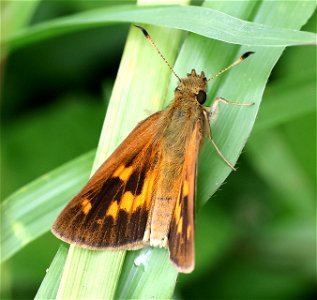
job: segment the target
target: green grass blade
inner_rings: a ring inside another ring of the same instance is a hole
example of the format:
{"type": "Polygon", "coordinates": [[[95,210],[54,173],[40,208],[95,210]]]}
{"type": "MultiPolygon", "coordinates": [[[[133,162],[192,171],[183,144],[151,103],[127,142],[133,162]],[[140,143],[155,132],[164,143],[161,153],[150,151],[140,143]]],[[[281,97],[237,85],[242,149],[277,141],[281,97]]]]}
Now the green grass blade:
{"type": "Polygon", "coordinates": [[[1,39],[7,38],[9,36],[20,30],[29,23],[37,7],[41,0],[31,0],[27,1],[1,1],[1,24],[2,28],[1,33],[1,39]]]}
{"type": "MultiPolygon", "coordinates": [[[[124,258],[124,251],[88,251],[88,250],[70,245],[69,250],[67,254],[67,258],[63,269],[62,270],[61,279],[56,297],[58,299],[112,299],[115,291],[117,283],[117,279],[120,274],[122,265],[124,258]]],[[[40,287],[44,289],[46,284],[51,285],[54,279],[53,277],[49,277],[45,285],[45,281],[40,287]]],[[[51,266],[50,269],[53,273],[57,272],[54,266],[51,266]]],[[[56,267],[61,270],[60,266],[56,267]]]]}
{"type": "Polygon", "coordinates": [[[150,297],[155,295],[155,299],[172,299],[173,293],[175,288],[177,273],[175,269],[170,264],[168,251],[156,248],[145,248],[137,252],[137,256],[133,255],[127,255],[123,268],[116,294],[114,299],[150,299],[150,297]]]}
{"type": "MultiPolygon", "coordinates": [[[[40,1],[41,0],[31,0],[29,1],[1,1],[0,6],[1,4],[1,28],[0,41],[10,39],[10,36],[14,34],[20,30],[29,23],[40,1]]],[[[1,50],[0,53],[0,59],[3,60],[6,56],[8,51],[7,47],[8,45],[4,43],[0,45],[1,50]]]]}
{"type": "MultiPolygon", "coordinates": [[[[99,9],[46,22],[21,31],[14,34],[6,41],[11,49],[23,46],[30,43],[70,32],[122,22],[142,23],[186,30],[207,37],[230,43],[262,46],[284,46],[310,44],[316,44],[316,34],[308,32],[300,32],[293,29],[279,28],[279,26],[271,27],[271,24],[251,23],[230,16],[222,12],[205,7],[191,6],[171,6],[167,7],[161,6],[157,7],[127,6],[117,6],[111,8],[99,9]]],[[[307,2],[307,7],[314,6],[314,2],[307,2]]]]}
{"type": "Polygon", "coordinates": [[[7,259],[27,244],[34,240],[47,231],[65,204],[83,185],[87,180],[95,152],[94,150],[76,159],[37,179],[10,196],[1,203],[1,248],[2,252],[1,259],[2,261],[7,259]]]}
{"type": "Polygon", "coordinates": [[[50,267],[47,271],[48,275],[44,278],[43,283],[37,293],[35,297],[35,299],[54,299],[56,296],[59,287],[59,283],[61,278],[61,276],[66,259],[66,254],[67,256],[68,249],[65,245],[61,245],[52,262],[50,267]]]}

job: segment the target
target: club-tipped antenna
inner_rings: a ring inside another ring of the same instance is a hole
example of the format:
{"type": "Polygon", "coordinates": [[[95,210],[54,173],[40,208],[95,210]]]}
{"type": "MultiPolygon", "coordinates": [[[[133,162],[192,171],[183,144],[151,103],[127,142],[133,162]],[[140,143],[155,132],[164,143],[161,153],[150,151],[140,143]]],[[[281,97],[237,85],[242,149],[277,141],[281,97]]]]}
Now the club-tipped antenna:
{"type": "Polygon", "coordinates": [[[181,80],[181,79],[174,70],[173,68],[166,59],[163,55],[146,30],[142,27],[138,25],[133,25],[136,27],[140,29],[146,38],[152,45],[153,46],[164,61],[172,72],[177,78],[180,82],[181,80]]]}
{"type": "Polygon", "coordinates": [[[248,52],[247,52],[242,55],[234,62],[230,65],[224,69],[220,71],[220,72],[208,79],[208,81],[212,80],[225,72],[235,66],[240,63],[244,60],[249,56],[252,54],[256,53],[251,51],[250,51],[248,52]]]}

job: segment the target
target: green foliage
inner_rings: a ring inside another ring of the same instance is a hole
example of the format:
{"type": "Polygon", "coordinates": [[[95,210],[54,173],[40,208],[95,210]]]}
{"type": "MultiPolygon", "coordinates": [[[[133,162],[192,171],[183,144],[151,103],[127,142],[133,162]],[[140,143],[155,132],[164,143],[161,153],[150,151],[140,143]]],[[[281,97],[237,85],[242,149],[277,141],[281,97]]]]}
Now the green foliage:
{"type": "Polygon", "coordinates": [[[186,30],[201,35],[230,43],[251,45],[272,46],[284,46],[308,44],[317,44],[314,33],[302,32],[281,28],[275,28],[268,25],[247,22],[216,10],[212,10],[197,6],[170,6],[166,7],[136,6],[116,6],[116,7],[94,10],[79,14],[50,21],[24,30],[18,31],[5,40],[13,48],[19,47],[58,35],[93,27],[107,25],[120,22],[143,23],[186,30]]]}
{"type": "MultiPolygon", "coordinates": [[[[207,2],[201,7],[147,7],[121,6],[94,8],[69,2],[42,2],[34,14],[36,1],[32,1],[6,37],[7,58],[2,86],[3,116],[2,175],[5,195],[13,194],[2,202],[2,258],[2,298],[32,298],[37,293],[37,299],[61,297],[68,298],[82,298],[88,295],[97,298],[171,298],[177,275],[170,265],[167,252],[158,248],[129,252],[93,252],[75,247],[61,247],[50,264],[60,242],[46,233],[60,210],[88,178],[95,151],[76,157],[95,147],[102,123],[103,111],[107,111],[95,162],[94,170],[133,127],[138,121],[167,104],[171,98],[176,82],[165,65],[136,29],[131,29],[109,105],[107,105],[117,67],[128,26],[112,24],[133,21],[184,29],[194,33],[186,34],[180,31],[146,26],[156,42],[181,77],[192,69],[203,70],[210,76],[227,66],[241,53],[251,50],[257,52],[242,64],[211,82],[208,105],[216,95],[232,100],[257,103],[253,108],[222,107],[212,129],[215,140],[231,162],[236,161],[251,131],[258,109],[259,113],[252,135],[238,164],[239,170],[227,179],[227,184],[221,187],[230,171],[207,142],[200,153],[197,201],[198,205],[196,251],[197,267],[191,275],[180,275],[176,285],[176,298],[241,299],[261,298],[266,299],[308,298],[313,296],[315,271],[314,197],[315,193],[315,147],[316,51],[314,47],[288,48],[274,69],[264,94],[264,89],[272,69],[285,48],[264,46],[290,45],[315,42],[316,17],[305,26],[306,33],[297,31],[305,24],[315,9],[314,2],[207,2]],[[54,11],[67,16],[58,19],[58,14],[47,16],[54,11]],[[48,173],[30,184],[26,183],[44,173],[48,173]],[[33,20],[34,26],[23,26],[29,20],[33,20]],[[252,22],[245,23],[224,14],[252,22]],[[214,198],[209,197],[221,186],[214,198]],[[44,281],[38,289],[49,265],[44,281]],[[212,40],[200,35],[218,39],[212,40]]],[[[18,11],[19,6],[15,3],[8,12],[18,11]]],[[[14,21],[6,17],[6,25],[14,21]]]]}

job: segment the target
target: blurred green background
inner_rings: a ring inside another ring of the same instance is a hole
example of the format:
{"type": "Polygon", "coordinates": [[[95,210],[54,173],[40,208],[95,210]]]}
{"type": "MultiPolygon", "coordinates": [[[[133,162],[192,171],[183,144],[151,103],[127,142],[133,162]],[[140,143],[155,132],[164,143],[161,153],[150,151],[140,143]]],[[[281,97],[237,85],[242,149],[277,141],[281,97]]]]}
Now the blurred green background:
{"type": "MultiPolygon", "coordinates": [[[[275,121],[270,119],[270,110],[275,98],[290,97],[289,105],[292,111],[301,106],[302,97],[316,102],[316,48],[311,46],[287,48],[274,70],[270,78],[256,125],[253,133],[238,163],[239,171],[230,175],[225,184],[197,214],[197,267],[193,275],[180,275],[175,293],[176,299],[193,299],[197,298],[214,299],[316,299],[316,211],[315,206],[316,184],[316,110],[309,109],[297,114],[286,114],[288,107],[277,107],[285,117],[275,121]]],[[[2,62],[1,89],[2,130],[1,173],[2,200],[22,186],[43,174],[96,147],[111,91],[122,53],[129,25],[116,25],[97,29],[85,30],[36,43],[13,52],[2,62]]],[[[48,233],[25,247],[2,266],[2,281],[1,298],[16,299],[33,298],[61,242],[48,233]]],[[[104,5],[102,1],[42,1],[36,8],[27,22],[32,24],[104,5]]],[[[302,30],[316,32],[316,13],[302,30]]],[[[109,0],[106,5],[114,4],[109,0]]]]}

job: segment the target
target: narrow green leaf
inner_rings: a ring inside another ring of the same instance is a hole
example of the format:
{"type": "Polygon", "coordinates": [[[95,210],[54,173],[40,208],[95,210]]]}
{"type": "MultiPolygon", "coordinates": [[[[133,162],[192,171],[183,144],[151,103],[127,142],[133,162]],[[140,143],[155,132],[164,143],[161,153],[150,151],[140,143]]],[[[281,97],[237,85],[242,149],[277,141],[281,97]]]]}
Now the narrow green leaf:
{"type": "MultiPolygon", "coordinates": [[[[112,298],[117,285],[117,279],[120,274],[122,265],[124,258],[124,251],[89,251],[86,249],[70,245],[69,250],[67,254],[67,258],[63,269],[57,266],[58,270],[53,265],[51,265],[49,270],[55,274],[59,270],[62,272],[56,299],[110,299],[112,298]]],[[[42,284],[41,288],[46,289],[46,285],[51,285],[54,277],[49,276],[47,282],[42,284]]]]}
{"type": "MultiPolygon", "coordinates": [[[[6,41],[12,49],[23,46],[30,43],[70,32],[122,22],[143,23],[185,30],[207,37],[230,43],[254,46],[270,46],[279,47],[295,45],[316,44],[316,34],[308,32],[301,32],[293,29],[279,28],[279,25],[266,24],[258,22],[252,23],[233,17],[222,12],[205,7],[193,6],[171,6],[167,7],[163,6],[154,7],[148,6],[115,6],[115,7],[103,9],[98,9],[46,22],[21,31],[13,35],[6,41]]],[[[311,1],[307,1],[305,5],[311,12],[316,5],[311,1]]]]}
{"type": "Polygon", "coordinates": [[[42,284],[35,297],[35,299],[54,299],[56,296],[59,286],[59,284],[61,277],[64,265],[66,261],[66,257],[68,249],[65,245],[61,245],[53,260],[49,269],[47,269],[47,274],[49,274],[44,279],[42,284]]]}
{"type": "MultiPolygon", "coordinates": [[[[31,0],[27,1],[1,1],[0,6],[1,4],[1,40],[6,39],[20,30],[29,23],[40,1],[41,0],[31,0]]],[[[4,59],[7,53],[7,45],[3,44],[1,47],[0,59],[4,59]]]]}
{"type": "Polygon", "coordinates": [[[28,24],[40,2],[40,0],[31,0],[27,1],[1,1],[1,23],[2,29],[1,31],[2,39],[7,37],[15,33],[20,30],[28,24]]]}
{"type": "Polygon", "coordinates": [[[128,255],[125,261],[116,294],[114,299],[149,299],[153,297],[155,299],[172,299],[173,293],[175,288],[177,273],[171,265],[169,261],[169,253],[165,250],[154,248],[144,248],[138,252],[137,258],[133,255],[128,255]]]}
{"type": "Polygon", "coordinates": [[[95,151],[92,151],[66,164],[47,174],[42,176],[10,196],[1,203],[1,247],[2,253],[1,257],[2,261],[7,259],[27,244],[34,240],[47,231],[65,204],[75,193],[79,191],[88,178],[89,171],[91,167],[95,151]]]}

